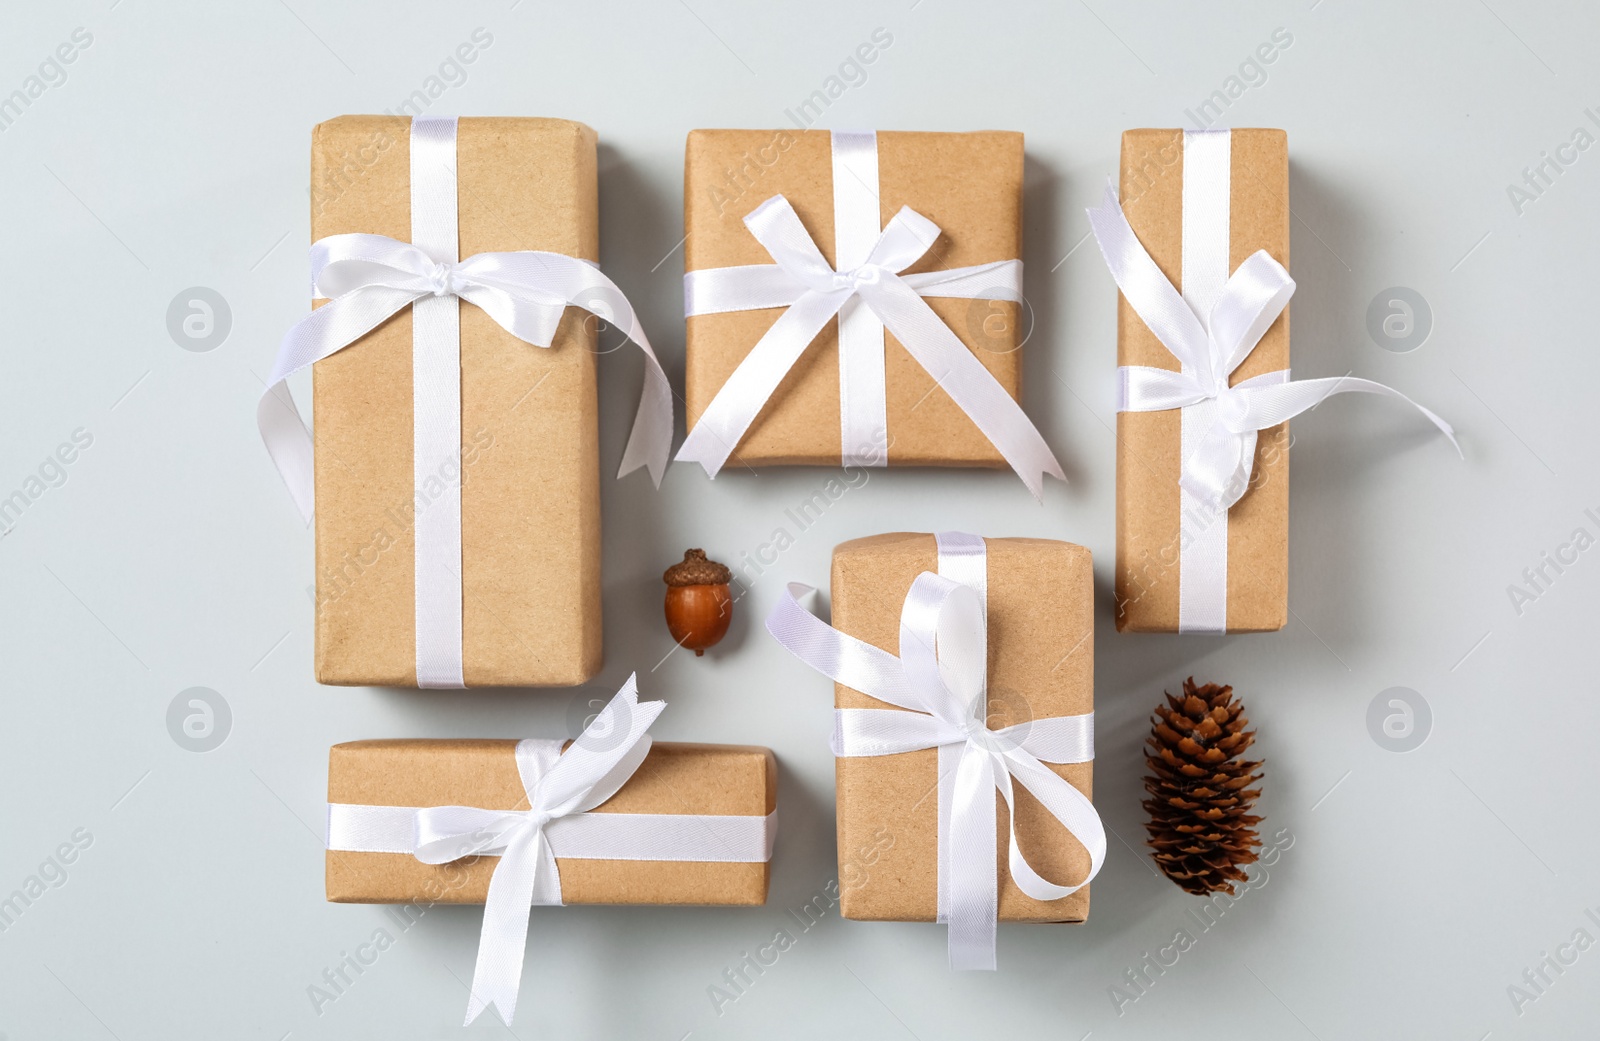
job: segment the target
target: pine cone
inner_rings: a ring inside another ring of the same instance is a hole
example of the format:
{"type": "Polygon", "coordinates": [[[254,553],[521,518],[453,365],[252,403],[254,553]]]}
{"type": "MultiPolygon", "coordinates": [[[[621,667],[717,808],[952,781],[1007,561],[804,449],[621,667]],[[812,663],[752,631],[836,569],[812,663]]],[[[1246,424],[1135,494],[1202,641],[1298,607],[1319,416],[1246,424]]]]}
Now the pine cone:
{"type": "Polygon", "coordinates": [[[1249,814],[1261,790],[1247,787],[1261,779],[1261,762],[1238,758],[1254,743],[1255,731],[1247,729],[1242,704],[1234,700],[1231,686],[1195,686],[1192,677],[1184,681],[1182,698],[1165,693],[1168,704],[1156,708],[1145,758],[1151,773],[1144,786],[1153,798],[1142,802],[1151,817],[1147,825],[1155,860],[1163,873],[1187,892],[1202,896],[1219,890],[1234,894],[1233,882],[1247,881],[1242,866],[1256,861],[1259,838],[1255,828],[1262,818],[1249,814]]]}

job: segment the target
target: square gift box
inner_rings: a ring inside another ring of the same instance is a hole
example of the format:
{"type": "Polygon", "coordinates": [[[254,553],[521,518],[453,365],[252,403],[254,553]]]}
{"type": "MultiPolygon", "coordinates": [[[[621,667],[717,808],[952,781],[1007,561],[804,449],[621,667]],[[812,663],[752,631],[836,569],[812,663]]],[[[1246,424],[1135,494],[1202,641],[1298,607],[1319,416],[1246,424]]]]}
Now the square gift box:
{"type": "MultiPolygon", "coordinates": [[[[900,273],[908,276],[1020,261],[1024,137],[1017,132],[835,134],[821,130],[695,130],[688,135],[685,172],[686,287],[704,270],[773,263],[774,258],[746,225],[745,218],[776,195],[786,198],[829,267],[850,268],[842,253],[864,261],[875,238],[905,206],[931,221],[938,233],[924,254],[900,273]],[[839,242],[839,228],[851,229],[851,242],[839,242]],[[847,139],[857,145],[846,160],[847,139]]],[[[840,319],[832,318],[803,350],[732,450],[728,464],[1007,466],[1007,461],[946,390],[948,370],[929,372],[894,336],[869,326],[854,360],[852,415],[867,417],[855,422],[842,414],[840,319]]],[[[685,398],[691,433],[734,371],[786,311],[782,306],[697,313],[691,302],[687,324],[685,398]]],[[[1014,400],[1020,395],[1020,271],[1007,270],[1019,285],[1011,299],[989,299],[981,287],[967,296],[923,294],[928,306],[997,384],[996,393],[1014,400]]]]}

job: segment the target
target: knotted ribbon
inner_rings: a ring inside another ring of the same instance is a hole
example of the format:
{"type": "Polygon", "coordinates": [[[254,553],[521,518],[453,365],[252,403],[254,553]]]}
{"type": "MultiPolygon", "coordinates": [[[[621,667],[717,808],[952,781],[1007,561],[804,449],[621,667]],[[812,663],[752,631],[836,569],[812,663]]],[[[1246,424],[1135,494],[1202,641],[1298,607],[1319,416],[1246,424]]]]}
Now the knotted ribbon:
{"type": "MultiPolygon", "coordinates": [[[[320,239],[310,250],[315,295],[329,299],[286,333],[257,411],[258,427],[267,449],[308,524],[314,508],[313,439],[285,386],[290,377],[352,344],[406,307],[413,307],[413,472],[417,489],[452,470],[461,444],[459,298],[477,306],[511,334],[533,346],[549,348],[567,305],[579,306],[618,327],[642,350],[646,361],[645,383],[618,477],[644,465],[658,486],[668,461],[672,436],[672,396],[669,383],[622,291],[590,262],[545,251],[489,252],[458,260],[456,145],[456,119],[418,116],[412,123],[410,142],[412,243],[374,234],[343,234],[320,239]]],[[[459,482],[447,482],[443,493],[415,517],[417,679],[422,687],[462,687],[461,494],[459,482]]]]}
{"type": "Polygon", "coordinates": [[[744,218],[745,225],[776,263],[696,270],[685,274],[685,309],[688,316],[779,307],[787,308],[739,364],[691,429],[676,458],[697,462],[714,478],[792,367],[830,320],[839,317],[841,430],[844,465],[887,466],[883,331],[887,328],[989,440],[1039,499],[1045,473],[1065,480],[1059,464],[1021,408],[922,297],[1021,301],[1021,261],[1011,260],[916,274],[901,274],[927,252],[941,232],[935,224],[909,207],[903,207],[880,231],[877,192],[876,134],[836,132],[832,137],[838,270],[830,266],[784,195],[770,197],[744,218]]]}
{"type": "Polygon", "coordinates": [[[998,893],[995,791],[1004,798],[1009,818],[1009,874],[1025,895],[1044,902],[1068,896],[1092,880],[1104,860],[1106,841],[1100,818],[1089,799],[1042,763],[1079,763],[1093,760],[1093,714],[1037,719],[994,731],[987,726],[986,552],[981,537],[942,532],[938,538],[940,573],[922,572],[913,582],[902,608],[898,657],[830,627],[800,605],[798,600],[813,589],[793,582],[765,624],[776,640],[808,665],[842,684],[895,707],[882,709],[837,709],[832,748],[836,756],[877,756],[938,748],[938,922],[947,923],[950,962],[953,969],[995,969],[998,893]],[[1091,865],[1084,880],[1065,886],[1042,877],[1021,852],[1015,821],[1013,778],[1029,791],[1088,851],[1091,865]]]}
{"type": "Polygon", "coordinates": [[[405,807],[329,804],[327,847],[332,850],[410,854],[425,864],[443,864],[470,856],[499,856],[490,881],[466,1021],[469,1025],[486,1007],[496,1006],[507,1024],[512,1022],[521,978],[531,907],[563,904],[557,858],[716,862],[763,862],[771,858],[776,813],[764,817],[704,815],[591,813],[625,785],[652,748],[647,730],[666,703],[637,701],[636,677],[632,676],[563,754],[561,740],[521,740],[514,751],[528,806],[517,810],[457,806],[405,807]]]}
{"type": "Polygon", "coordinates": [[[1091,229],[1123,297],[1181,366],[1181,371],[1145,366],[1119,367],[1118,411],[1144,412],[1182,409],[1181,490],[1202,508],[1182,511],[1209,520],[1203,531],[1189,532],[1180,563],[1180,632],[1225,632],[1227,512],[1249,489],[1259,432],[1311,409],[1333,394],[1356,392],[1391,396],[1414,407],[1440,429],[1460,453],[1452,427],[1438,415],[1386,385],[1350,376],[1291,381],[1286,368],[1230,384],[1230,378],[1286,307],[1296,285],[1285,269],[1263,249],[1252,254],[1228,275],[1229,130],[1184,133],[1183,293],[1174,288],[1133,232],[1109,182],[1101,207],[1087,209],[1091,229]]]}

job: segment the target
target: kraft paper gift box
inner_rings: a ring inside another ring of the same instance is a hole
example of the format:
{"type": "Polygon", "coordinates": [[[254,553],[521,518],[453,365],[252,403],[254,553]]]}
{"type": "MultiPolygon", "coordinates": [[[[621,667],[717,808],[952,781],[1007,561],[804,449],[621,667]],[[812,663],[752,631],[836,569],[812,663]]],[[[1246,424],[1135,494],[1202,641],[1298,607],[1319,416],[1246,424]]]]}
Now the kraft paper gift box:
{"type": "MultiPolygon", "coordinates": [[[[601,666],[599,475],[595,341],[596,323],[569,306],[550,349],[537,348],[512,336],[476,306],[460,301],[461,387],[461,455],[437,480],[461,483],[462,662],[467,686],[581,685],[601,666]]],[[[412,312],[408,306],[352,346],[316,363],[313,370],[316,516],[316,676],[327,684],[416,686],[413,510],[429,507],[414,495],[412,436],[412,312]]],[[[541,250],[598,260],[596,134],[582,123],[542,118],[460,119],[457,142],[459,253],[462,258],[489,251],[541,250]]],[[[379,234],[411,242],[409,118],[347,115],[316,126],[312,149],[312,240],[347,233],[379,234]]],[[[440,486],[423,480],[415,494],[423,498],[440,486]]]]}
{"type": "MultiPolygon", "coordinates": [[[[1115,593],[1118,631],[1179,632],[1180,555],[1192,531],[1209,523],[1203,515],[1185,516],[1180,501],[1180,416],[1177,410],[1118,413],[1115,593]]],[[[1226,514],[1226,631],[1232,632],[1274,631],[1287,624],[1288,526],[1288,422],[1260,431],[1249,488],[1226,514]]],[[[1120,195],[1124,216],[1149,255],[1177,289],[1183,290],[1184,131],[1140,128],[1122,134],[1120,195]]],[[[1228,273],[1259,249],[1287,268],[1289,263],[1290,226],[1287,135],[1276,128],[1231,130],[1231,177],[1228,192],[1228,273]]],[[[1118,364],[1178,370],[1180,364],[1119,293],[1118,364]]],[[[1285,310],[1229,379],[1230,385],[1289,366],[1289,314],[1285,310]]]]}
{"type": "MultiPolygon", "coordinates": [[[[410,740],[350,741],[330,749],[328,795],[330,804],[409,807],[460,806],[510,810],[527,809],[528,802],[515,759],[515,740],[410,740]]],[[[641,765],[618,792],[592,812],[600,814],[655,814],[766,817],[776,809],[776,761],[770,749],[748,746],[655,742],[641,765]]],[[[564,904],[761,905],[767,898],[769,863],[590,859],[556,857],[564,904]]],[[[325,855],[327,900],[349,903],[403,903],[416,900],[452,904],[483,904],[499,856],[479,856],[431,866],[403,852],[360,852],[330,849],[325,855]]]]}
{"type": "MultiPolygon", "coordinates": [[[[831,267],[837,267],[833,164],[830,132],[818,130],[695,130],[688,135],[685,172],[686,271],[773,262],[742,221],[763,201],[781,193],[788,199],[831,267]]],[[[937,225],[941,232],[931,249],[905,272],[925,272],[1021,258],[1023,135],[997,131],[968,133],[878,132],[877,144],[879,228],[908,205],[937,225]]],[[[836,318],[812,341],[735,448],[727,463],[839,466],[844,448],[858,453],[869,446],[842,444],[838,323],[836,318]]],[[[887,464],[1004,467],[1005,459],[891,333],[885,336],[887,464]]],[[[785,309],[767,309],[692,315],[687,319],[685,400],[691,430],[729,376],[785,309]]],[[[1021,379],[1017,303],[998,300],[929,297],[925,300],[1013,400],[1019,398],[1021,379]]]]}
{"type": "MultiPolygon", "coordinates": [[[[1048,717],[1085,714],[1093,711],[1093,594],[1091,554],[1079,545],[1032,538],[990,538],[986,544],[989,726],[993,729],[1048,717]]],[[[856,920],[934,921],[937,908],[938,752],[926,750],[888,755],[836,759],[838,847],[841,866],[841,915],[856,920]]],[[[934,535],[894,533],[853,540],[835,547],[831,580],[832,626],[891,653],[898,653],[902,604],[919,573],[939,569],[934,535]]],[[[1020,784],[1016,784],[1016,826],[1023,855],[1042,876],[1065,884],[1084,879],[1090,867],[1089,853],[1020,784]]],[[[1019,889],[1009,873],[1006,806],[997,792],[999,920],[1009,922],[1082,922],[1089,910],[1089,886],[1053,902],[1031,899],[1019,889]]],[[[1092,762],[1044,765],[1086,795],[1091,796],[1092,762]]],[[[836,708],[883,709],[885,703],[835,683],[836,708]]]]}

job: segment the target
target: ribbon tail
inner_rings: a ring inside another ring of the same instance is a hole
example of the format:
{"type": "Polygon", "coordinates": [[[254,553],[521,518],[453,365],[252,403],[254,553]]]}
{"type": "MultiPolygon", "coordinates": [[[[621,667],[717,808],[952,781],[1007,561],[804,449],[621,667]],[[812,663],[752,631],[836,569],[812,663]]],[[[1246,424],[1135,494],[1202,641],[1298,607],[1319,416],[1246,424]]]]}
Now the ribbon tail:
{"type": "Polygon", "coordinates": [[[996,777],[994,761],[988,753],[967,744],[957,767],[953,788],[948,841],[949,884],[948,919],[948,953],[952,970],[993,971],[996,967],[998,888],[996,849],[996,777]]]}
{"type": "Polygon", "coordinates": [[[739,364],[692,427],[675,458],[699,463],[711,478],[717,475],[777,388],[804,351],[839,310],[848,294],[842,291],[829,293],[807,292],[785,311],[739,364]]]}
{"type": "Polygon", "coordinates": [[[669,381],[631,305],[618,287],[600,271],[583,264],[585,277],[600,289],[588,288],[572,303],[583,307],[620,329],[642,352],[645,362],[644,380],[634,420],[617,474],[620,478],[642,467],[646,468],[655,487],[659,488],[670,459],[673,436],[673,395],[669,381]]]}
{"type": "Polygon", "coordinates": [[[1248,488],[1252,473],[1258,432],[1252,429],[1239,434],[1216,423],[1208,429],[1182,466],[1179,484],[1186,491],[1219,512],[1230,509],[1243,495],[1248,488]]]}
{"type": "Polygon", "coordinates": [[[635,677],[631,675],[626,683],[540,780],[539,803],[558,817],[591,809],[606,801],[620,789],[643,761],[653,744],[646,731],[667,705],[664,701],[638,702],[635,677]]]}
{"type": "Polygon", "coordinates": [[[997,449],[1038,501],[1042,501],[1044,475],[1066,481],[1060,464],[1020,405],[1001,386],[977,358],[939,318],[918,293],[895,276],[886,276],[875,286],[861,290],[863,296],[886,327],[997,449]]]}
{"type": "Polygon", "coordinates": [[[1028,754],[1013,750],[1005,755],[1005,767],[1009,775],[999,787],[1010,809],[1012,803],[1011,776],[1015,777],[1043,806],[1088,852],[1090,860],[1089,870],[1081,881],[1065,885],[1049,881],[1032,868],[1022,853],[1016,830],[1014,812],[1011,816],[1008,862],[1012,878],[1024,893],[1034,899],[1046,901],[1064,898],[1089,884],[1103,865],[1107,844],[1103,823],[1092,802],[1075,787],[1028,754]]]}
{"type": "Polygon", "coordinates": [[[653,483],[658,489],[670,459],[673,434],[673,403],[670,383],[659,361],[646,342],[639,342],[646,359],[645,379],[632,427],[617,474],[620,478],[641,467],[646,467],[653,483]]]}
{"type": "Polygon", "coordinates": [[[495,1007],[508,1027],[513,1020],[522,974],[531,908],[539,889],[546,898],[553,884],[555,900],[544,899],[541,903],[560,903],[554,856],[542,830],[507,847],[491,878],[485,905],[484,919],[464,1025],[470,1025],[487,1007],[495,1007]]]}
{"type": "Polygon", "coordinates": [[[1259,429],[1270,427],[1311,409],[1330,396],[1345,393],[1368,393],[1396,398],[1417,410],[1443,433],[1460,455],[1461,449],[1451,425],[1441,417],[1394,388],[1373,381],[1346,376],[1293,381],[1274,386],[1250,387],[1245,398],[1246,407],[1238,425],[1259,429]]]}
{"type": "Polygon", "coordinates": [[[257,408],[258,430],[265,446],[307,525],[314,513],[314,466],[312,437],[289,392],[287,381],[294,375],[351,344],[416,300],[421,294],[409,290],[369,285],[329,301],[292,326],[280,343],[278,355],[257,408]]]}

